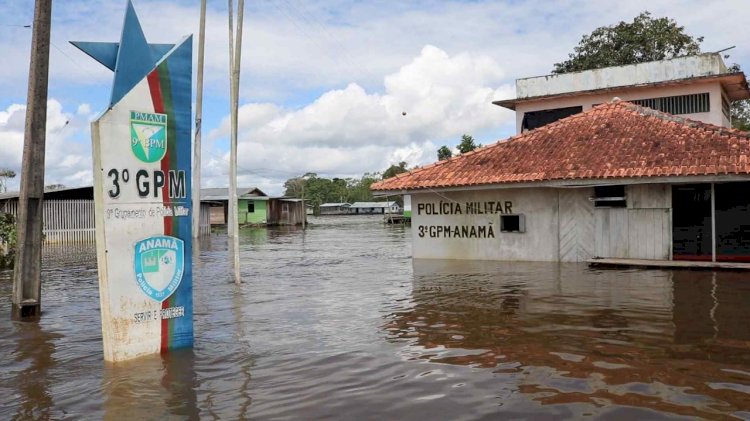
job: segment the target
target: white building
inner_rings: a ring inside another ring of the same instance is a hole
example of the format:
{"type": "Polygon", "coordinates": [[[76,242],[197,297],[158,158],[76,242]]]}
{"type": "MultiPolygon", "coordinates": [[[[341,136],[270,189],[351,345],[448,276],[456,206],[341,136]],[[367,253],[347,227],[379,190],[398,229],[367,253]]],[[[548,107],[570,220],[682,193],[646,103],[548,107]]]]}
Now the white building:
{"type": "Polygon", "coordinates": [[[750,261],[750,134],[725,128],[729,125],[725,102],[750,97],[747,82],[743,73],[727,73],[719,55],[698,56],[518,81],[519,98],[498,103],[517,109],[518,136],[373,184],[372,189],[379,195],[411,194],[414,258],[425,258],[551,261],[585,261],[594,258],[669,260],[750,261]],[[616,99],[615,95],[677,112],[687,111],[690,119],[616,99]],[[581,108],[576,113],[558,111],[570,107],[581,108]],[[531,123],[539,127],[526,130],[531,123]]]}

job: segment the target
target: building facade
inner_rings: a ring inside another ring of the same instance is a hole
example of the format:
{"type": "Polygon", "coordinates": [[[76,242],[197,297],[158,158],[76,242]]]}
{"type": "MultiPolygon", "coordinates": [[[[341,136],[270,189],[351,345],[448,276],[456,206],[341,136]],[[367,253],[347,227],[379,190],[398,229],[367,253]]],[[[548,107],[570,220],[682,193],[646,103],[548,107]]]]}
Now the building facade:
{"type": "Polygon", "coordinates": [[[577,72],[520,79],[516,81],[517,98],[497,101],[493,103],[516,111],[516,132],[520,133],[540,127],[562,118],[588,110],[595,106],[609,101],[614,97],[667,113],[723,127],[730,127],[730,102],[747,98],[747,82],[742,72],[729,72],[719,53],[708,53],[665,60],[577,72]]]}
{"type": "Polygon", "coordinates": [[[407,194],[411,197],[414,258],[583,262],[595,258],[669,260],[694,260],[750,262],[750,134],[664,113],[623,101],[614,100],[492,145],[379,182],[371,188],[381,195],[407,194]]]}

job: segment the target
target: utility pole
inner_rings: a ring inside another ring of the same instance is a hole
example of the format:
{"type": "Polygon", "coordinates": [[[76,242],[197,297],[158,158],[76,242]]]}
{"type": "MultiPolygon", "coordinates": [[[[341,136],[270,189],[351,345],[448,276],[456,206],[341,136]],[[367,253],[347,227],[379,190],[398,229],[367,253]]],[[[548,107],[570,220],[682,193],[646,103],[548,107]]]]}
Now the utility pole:
{"type": "Polygon", "coordinates": [[[17,227],[17,254],[15,260],[11,319],[29,321],[38,320],[41,314],[41,264],[42,230],[43,226],[42,215],[46,134],[46,124],[52,0],[36,0],[35,5],[27,99],[27,104],[21,182],[17,227]]]}
{"type": "Polygon", "coordinates": [[[237,204],[237,151],[238,111],[238,102],[240,75],[242,33],[244,13],[244,0],[238,0],[237,25],[237,35],[235,40],[232,17],[233,13],[233,0],[228,0],[229,12],[229,53],[231,81],[230,86],[230,120],[231,126],[230,145],[230,175],[228,221],[229,249],[233,281],[238,285],[241,283],[239,253],[239,234],[237,204]]]}
{"type": "Polygon", "coordinates": [[[205,28],[206,0],[201,0],[201,4],[199,30],[198,53],[197,83],[195,125],[195,132],[193,158],[193,169],[192,204],[193,238],[198,238],[200,233],[201,211],[200,201],[201,169],[201,139],[202,117],[203,80],[204,60],[205,28]]]}
{"type": "Polygon", "coordinates": [[[303,208],[303,210],[302,229],[304,230],[306,226],[306,208],[307,210],[305,203],[305,181],[303,178],[302,183],[302,192],[301,196],[303,208]]]}

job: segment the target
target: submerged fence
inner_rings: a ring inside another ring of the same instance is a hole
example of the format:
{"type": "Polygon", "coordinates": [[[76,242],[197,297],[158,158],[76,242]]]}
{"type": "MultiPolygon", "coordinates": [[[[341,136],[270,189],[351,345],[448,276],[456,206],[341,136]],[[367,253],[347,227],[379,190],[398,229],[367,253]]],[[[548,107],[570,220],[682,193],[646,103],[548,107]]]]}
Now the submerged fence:
{"type": "MultiPolygon", "coordinates": [[[[45,244],[58,243],[95,243],[94,202],[91,200],[44,200],[43,205],[43,232],[45,244]]],[[[206,235],[210,233],[209,212],[208,204],[201,204],[200,235],[206,235]]],[[[18,210],[18,201],[9,201],[0,206],[0,212],[7,213],[17,216],[18,210]]]]}

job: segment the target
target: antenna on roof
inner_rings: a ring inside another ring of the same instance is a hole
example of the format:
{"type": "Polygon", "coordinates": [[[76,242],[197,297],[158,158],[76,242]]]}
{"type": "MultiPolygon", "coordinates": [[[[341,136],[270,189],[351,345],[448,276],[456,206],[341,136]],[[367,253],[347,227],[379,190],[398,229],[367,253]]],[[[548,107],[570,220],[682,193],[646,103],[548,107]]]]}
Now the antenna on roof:
{"type": "Polygon", "coordinates": [[[713,54],[723,53],[721,52],[727,51],[736,47],[737,46],[733,46],[735,45],[729,47],[713,52],[713,54]]]}

